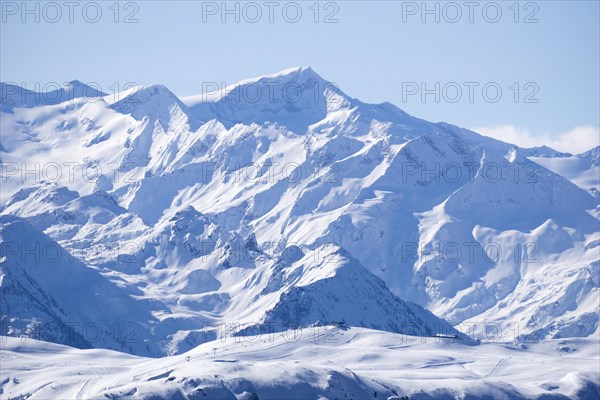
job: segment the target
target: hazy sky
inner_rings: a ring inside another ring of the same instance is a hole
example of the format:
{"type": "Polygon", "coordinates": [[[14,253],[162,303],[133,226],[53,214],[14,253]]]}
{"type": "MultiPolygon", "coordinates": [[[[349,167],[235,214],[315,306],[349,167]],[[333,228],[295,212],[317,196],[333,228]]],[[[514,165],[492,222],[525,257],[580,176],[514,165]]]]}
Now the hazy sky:
{"type": "Polygon", "coordinates": [[[1,80],[26,84],[31,89],[52,82],[64,82],[76,79],[86,82],[97,82],[107,93],[129,82],[140,84],[163,83],[179,96],[201,93],[206,82],[231,83],[245,78],[272,73],[289,67],[309,65],[324,78],[334,82],[346,93],[367,102],[392,102],[412,114],[433,121],[445,121],[466,127],[487,129],[489,134],[535,144],[538,138],[567,150],[573,150],[573,142],[583,141],[583,149],[598,142],[600,76],[599,1],[581,1],[497,2],[426,2],[386,1],[289,2],[285,1],[230,2],[162,1],[108,2],[29,2],[25,11],[21,1],[2,1],[2,18],[0,32],[1,80]]]}

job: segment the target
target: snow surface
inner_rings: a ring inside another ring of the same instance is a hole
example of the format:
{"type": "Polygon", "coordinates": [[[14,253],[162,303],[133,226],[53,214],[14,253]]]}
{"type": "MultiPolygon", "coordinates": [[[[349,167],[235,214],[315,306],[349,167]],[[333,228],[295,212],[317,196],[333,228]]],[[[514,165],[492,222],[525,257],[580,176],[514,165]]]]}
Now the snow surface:
{"type": "Polygon", "coordinates": [[[598,345],[589,339],[551,340],[543,343],[514,345],[489,343],[466,345],[447,339],[427,339],[359,328],[340,329],[334,325],[319,328],[220,340],[204,344],[178,356],[152,359],[104,350],[80,350],[51,343],[2,337],[3,348],[1,353],[3,368],[2,395],[7,397],[28,396],[33,399],[62,398],[76,399],[89,398],[250,399],[391,399],[483,398],[519,399],[550,398],[593,399],[599,396],[598,345]]]}

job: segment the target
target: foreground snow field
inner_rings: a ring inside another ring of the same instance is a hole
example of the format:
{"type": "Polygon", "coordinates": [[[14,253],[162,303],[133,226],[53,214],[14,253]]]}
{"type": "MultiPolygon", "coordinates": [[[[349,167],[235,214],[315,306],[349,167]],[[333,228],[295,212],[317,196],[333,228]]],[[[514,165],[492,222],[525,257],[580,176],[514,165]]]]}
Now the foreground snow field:
{"type": "Polygon", "coordinates": [[[450,339],[422,338],[360,328],[325,327],[269,335],[229,338],[206,343],[184,354],[156,359],[135,356],[108,350],[81,350],[46,342],[2,336],[2,398],[29,397],[33,399],[148,398],[183,399],[399,399],[405,396],[411,399],[450,398],[489,398],[598,399],[600,353],[597,338],[552,340],[537,344],[466,343],[450,339]]]}

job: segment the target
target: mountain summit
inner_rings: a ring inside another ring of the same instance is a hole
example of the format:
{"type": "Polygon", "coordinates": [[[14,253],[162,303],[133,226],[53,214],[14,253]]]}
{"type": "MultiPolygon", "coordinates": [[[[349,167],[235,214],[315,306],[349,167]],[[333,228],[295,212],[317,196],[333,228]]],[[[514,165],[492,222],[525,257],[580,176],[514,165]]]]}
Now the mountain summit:
{"type": "Polygon", "coordinates": [[[199,118],[205,121],[215,117],[228,126],[240,123],[244,124],[274,122],[287,127],[299,133],[304,133],[311,124],[324,119],[330,113],[345,108],[350,108],[353,101],[334,84],[323,79],[309,67],[287,69],[275,74],[244,80],[212,93],[207,93],[182,99],[199,118]]]}

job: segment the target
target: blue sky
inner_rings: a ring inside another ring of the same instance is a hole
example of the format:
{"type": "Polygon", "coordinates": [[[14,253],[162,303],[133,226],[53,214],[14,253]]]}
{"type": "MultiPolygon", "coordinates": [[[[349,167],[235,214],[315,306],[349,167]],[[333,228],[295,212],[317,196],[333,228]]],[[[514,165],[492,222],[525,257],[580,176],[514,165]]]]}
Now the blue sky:
{"type": "Polygon", "coordinates": [[[78,2],[69,21],[69,9],[59,3],[61,15],[43,2],[35,9],[35,2],[27,3],[33,14],[25,14],[20,2],[2,1],[2,22],[0,30],[1,81],[26,83],[29,89],[37,83],[62,82],[78,79],[84,82],[97,82],[107,92],[128,82],[140,84],[162,83],[181,96],[201,93],[205,82],[231,83],[245,78],[272,73],[293,66],[309,65],[323,77],[334,82],[349,95],[368,102],[390,101],[414,115],[433,121],[445,121],[466,127],[486,129],[488,134],[515,141],[544,141],[566,150],[579,150],[571,143],[583,140],[582,148],[598,144],[600,73],[600,10],[598,1],[551,1],[529,2],[477,2],[470,8],[463,2],[427,2],[426,7],[434,13],[424,13],[423,2],[381,1],[354,1],[320,2],[316,8],[313,1],[301,2],[278,1],[270,7],[260,0],[249,6],[244,2],[228,2],[227,8],[239,11],[223,15],[222,2],[181,1],[177,2],[150,1],[120,2],[118,17],[112,2],[78,2]],[[423,99],[422,88],[434,91],[423,99]],[[123,23],[129,14],[137,22],[123,23]],[[96,4],[103,14],[96,18],[96,4]]]}

